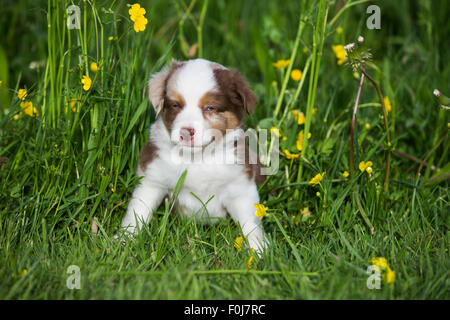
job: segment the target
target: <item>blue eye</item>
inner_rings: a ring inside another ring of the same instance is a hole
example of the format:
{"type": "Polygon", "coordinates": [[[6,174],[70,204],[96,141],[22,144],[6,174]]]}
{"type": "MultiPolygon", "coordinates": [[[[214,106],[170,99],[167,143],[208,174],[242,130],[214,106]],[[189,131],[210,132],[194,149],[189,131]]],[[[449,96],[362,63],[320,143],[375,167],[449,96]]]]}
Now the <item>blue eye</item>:
{"type": "Polygon", "coordinates": [[[172,103],[172,107],[177,109],[182,107],[178,104],[174,103],[173,105],[172,103]]]}
{"type": "Polygon", "coordinates": [[[216,109],[212,106],[207,106],[205,109],[205,111],[213,111],[216,109]]]}

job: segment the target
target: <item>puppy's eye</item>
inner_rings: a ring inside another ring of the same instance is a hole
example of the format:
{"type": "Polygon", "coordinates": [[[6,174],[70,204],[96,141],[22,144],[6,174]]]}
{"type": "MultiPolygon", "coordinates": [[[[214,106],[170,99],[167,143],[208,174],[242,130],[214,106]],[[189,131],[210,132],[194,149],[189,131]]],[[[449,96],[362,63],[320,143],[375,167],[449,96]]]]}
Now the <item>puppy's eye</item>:
{"type": "Polygon", "coordinates": [[[206,111],[214,111],[215,109],[215,107],[211,106],[207,106],[203,109],[206,111]]]}
{"type": "Polygon", "coordinates": [[[181,107],[179,104],[175,103],[174,104],[173,102],[172,107],[176,109],[180,109],[181,107]]]}

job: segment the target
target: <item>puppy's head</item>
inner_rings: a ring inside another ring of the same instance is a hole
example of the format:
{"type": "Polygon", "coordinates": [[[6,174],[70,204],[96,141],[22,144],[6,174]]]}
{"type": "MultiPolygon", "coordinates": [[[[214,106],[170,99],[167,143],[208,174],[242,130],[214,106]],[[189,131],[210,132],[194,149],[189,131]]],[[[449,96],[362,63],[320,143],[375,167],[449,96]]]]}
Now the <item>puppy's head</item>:
{"type": "Polygon", "coordinates": [[[235,70],[230,70],[218,64],[202,59],[197,59],[184,62],[172,62],[171,66],[153,75],[149,82],[149,92],[150,100],[154,107],[157,115],[161,116],[164,124],[169,133],[172,143],[185,147],[194,148],[202,148],[226,134],[227,130],[236,129],[242,122],[246,112],[251,113],[256,103],[256,98],[241,75],[235,70]]]}

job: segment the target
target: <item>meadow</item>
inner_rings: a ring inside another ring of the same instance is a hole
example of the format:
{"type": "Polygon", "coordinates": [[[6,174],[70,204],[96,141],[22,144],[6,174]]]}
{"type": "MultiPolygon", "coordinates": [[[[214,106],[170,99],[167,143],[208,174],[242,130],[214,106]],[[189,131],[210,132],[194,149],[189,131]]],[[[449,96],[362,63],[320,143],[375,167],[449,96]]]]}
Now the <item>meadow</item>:
{"type": "Polygon", "coordinates": [[[449,1],[325,0],[316,1],[162,0],[121,1],[5,0],[0,15],[0,240],[0,299],[449,299],[449,143],[450,47],[449,1]],[[230,219],[209,227],[173,214],[171,199],[162,204],[151,222],[135,240],[121,244],[114,239],[134,187],[139,182],[136,171],[140,151],[148,137],[148,128],[155,118],[146,87],[149,76],[174,60],[184,60],[201,57],[241,71],[259,100],[253,114],[245,119],[246,127],[268,131],[279,138],[279,170],[259,186],[261,202],[268,210],[262,221],[272,246],[260,258],[238,241],[241,231],[230,219]],[[366,12],[370,4],[379,7],[380,28],[369,28],[376,11],[366,12]],[[380,270],[379,287],[368,270],[373,264],[380,270]],[[136,2],[146,13],[136,18],[129,11],[136,2]]]}

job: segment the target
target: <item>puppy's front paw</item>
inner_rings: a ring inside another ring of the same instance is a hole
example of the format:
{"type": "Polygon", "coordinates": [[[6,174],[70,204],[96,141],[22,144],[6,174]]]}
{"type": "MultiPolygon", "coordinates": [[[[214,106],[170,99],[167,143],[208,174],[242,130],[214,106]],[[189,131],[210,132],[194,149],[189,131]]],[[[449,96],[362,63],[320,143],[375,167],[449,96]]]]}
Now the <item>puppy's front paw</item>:
{"type": "Polygon", "coordinates": [[[134,227],[130,227],[124,228],[122,227],[113,237],[114,239],[120,241],[123,245],[127,241],[131,239],[134,239],[136,234],[136,228],[134,227]]]}
{"type": "Polygon", "coordinates": [[[250,235],[248,240],[250,248],[254,249],[257,254],[259,258],[261,258],[263,253],[266,251],[269,245],[269,241],[265,235],[261,236],[263,237],[258,237],[250,235]]]}

